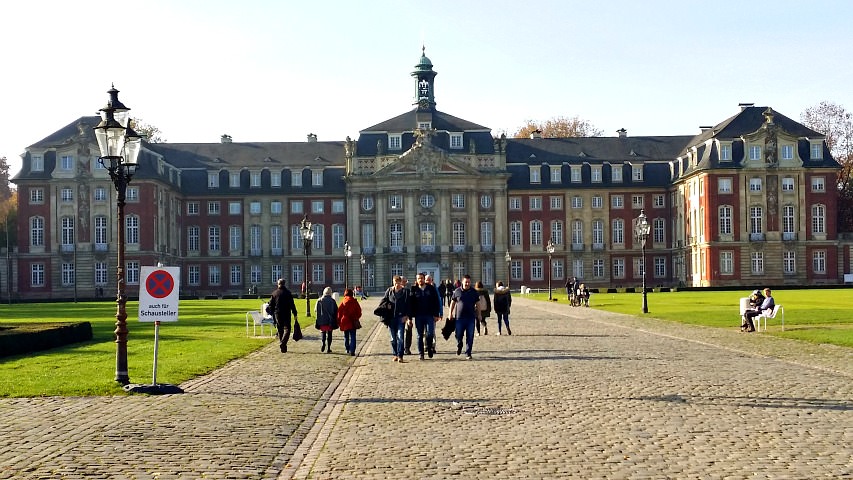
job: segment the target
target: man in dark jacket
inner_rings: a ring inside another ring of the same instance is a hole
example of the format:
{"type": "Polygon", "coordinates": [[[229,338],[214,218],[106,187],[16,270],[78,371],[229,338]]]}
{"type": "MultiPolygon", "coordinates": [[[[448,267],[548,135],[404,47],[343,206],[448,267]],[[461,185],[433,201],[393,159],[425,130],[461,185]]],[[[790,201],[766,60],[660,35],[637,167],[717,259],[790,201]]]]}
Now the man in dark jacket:
{"type": "Polygon", "coordinates": [[[424,273],[418,273],[416,276],[416,284],[410,287],[411,295],[411,315],[414,316],[419,356],[420,360],[424,359],[425,340],[424,335],[426,332],[426,348],[429,358],[433,357],[435,352],[433,347],[434,343],[435,329],[435,324],[440,318],[440,311],[439,304],[440,300],[438,292],[435,286],[426,283],[424,273]]]}
{"type": "Polygon", "coordinates": [[[283,354],[287,352],[287,345],[291,332],[291,327],[290,316],[292,312],[294,321],[298,321],[297,310],[291,292],[286,288],[284,279],[277,280],[277,289],[273,292],[269,301],[269,311],[273,316],[276,322],[277,334],[280,345],[280,350],[283,354]]]}
{"type": "Polygon", "coordinates": [[[497,317],[498,335],[502,335],[502,324],[506,325],[506,330],[508,335],[512,334],[510,329],[509,318],[512,300],[509,288],[505,287],[501,281],[497,282],[492,303],[497,317]]]}

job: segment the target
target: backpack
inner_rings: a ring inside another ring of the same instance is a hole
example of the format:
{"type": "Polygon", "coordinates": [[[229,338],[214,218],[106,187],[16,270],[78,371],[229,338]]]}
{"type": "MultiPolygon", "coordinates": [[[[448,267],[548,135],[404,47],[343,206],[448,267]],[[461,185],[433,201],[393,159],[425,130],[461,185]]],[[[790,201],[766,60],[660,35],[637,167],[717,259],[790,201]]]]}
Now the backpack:
{"type": "Polygon", "coordinates": [[[486,299],[485,299],[483,294],[481,294],[480,293],[478,302],[479,306],[479,311],[484,312],[487,310],[488,304],[486,299]]]}

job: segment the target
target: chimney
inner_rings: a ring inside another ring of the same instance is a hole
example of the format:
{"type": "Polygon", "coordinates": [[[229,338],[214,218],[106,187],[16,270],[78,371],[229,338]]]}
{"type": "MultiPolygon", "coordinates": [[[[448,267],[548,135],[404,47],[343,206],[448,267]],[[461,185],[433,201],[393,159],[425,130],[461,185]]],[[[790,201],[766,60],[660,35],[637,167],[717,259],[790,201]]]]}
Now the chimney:
{"type": "Polygon", "coordinates": [[[701,132],[703,133],[708,131],[712,129],[714,127],[712,126],[699,126],[701,132]]]}
{"type": "Polygon", "coordinates": [[[755,106],[754,105],[754,103],[739,103],[738,106],[740,107],[741,111],[743,111],[747,108],[755,106]]]}
{"type": "Polygon", "coordinates": [[[626,138],[627,136],[627,130],[623,128],[621,128],[618,130],[617,131],[619,138],[626,138]]]}
{"type": "Polygon", "coordinates": [[[542,133],[541,130],[537,129],[530,133],[530,139],[540,139],[542,138],[541,133],[542,133]]]}
{"type": "Polygon", "coordinates": [[[309,133],[307,136],[307,142],[312,143],[316,143],[317,141],[317,135],[312,133],[309,133]]]}
{"type": "Polygon", "coordinates": [[[232,138],[231,136],[227,134],[223,134],[222,136],[221,134],[221,143],[224,144],[228,144],[232,143],[232,138]]]}

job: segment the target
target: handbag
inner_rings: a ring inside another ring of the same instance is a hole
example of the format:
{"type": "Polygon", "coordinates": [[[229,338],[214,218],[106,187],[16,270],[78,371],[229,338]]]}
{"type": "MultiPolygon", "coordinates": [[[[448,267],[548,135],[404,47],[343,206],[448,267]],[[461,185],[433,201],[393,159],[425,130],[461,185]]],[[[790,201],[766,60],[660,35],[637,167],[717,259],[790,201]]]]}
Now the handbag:
{"type": "Polygon", "coordinates": [[[301,327],[298,321],[294,321],[293,323],[293,327],[292,338],[294,341],[298,341],[303,338],[303,333],[302,335],[301,327]]]}
{"type": "Polygon", "coordinates": [[[354,323],[354,328],[357,329],[361,329],[362,327],[360,320],[361,319],[355,319],[353,323],[354,323]]]}
{"type": "Polygon", "coordinates": [[[393,305],[387,298],[383,298],[378,307],[374,310],[374,314],[380,317],[383,324],[389,327],[393,321],[393,305]]]}

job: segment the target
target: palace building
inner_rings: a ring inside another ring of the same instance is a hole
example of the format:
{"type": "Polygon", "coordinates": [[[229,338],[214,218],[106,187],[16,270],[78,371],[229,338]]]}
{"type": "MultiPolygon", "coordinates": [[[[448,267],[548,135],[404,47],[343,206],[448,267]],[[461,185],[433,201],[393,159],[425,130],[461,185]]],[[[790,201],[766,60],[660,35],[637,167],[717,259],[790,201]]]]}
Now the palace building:
{"type": "MultiPolygon", "coordinates": [[[[142,265],[181,266],[181,294],[189,296],[232,295],[271,291],[279,277],[298,287],[307,277],[316,288],[361,284],[374,292],[390,285],[392,275],[428,272],[438,279],[458,278],[467,273],[489,286],[498,280],[532,288],[560,287],[574,275],[593,288],[639,287],[644,267],[648,287],[838,284],[851,268],[850,247],[837,236],[837,164],[827,149],[824,136],[765,106],[741,104],[733,116],[694,135],[632,137],[623,129],[614,137],[516,139],[493,135],[489,128],[436,109],[436,70],[424,54],[413,71],[415,98],[402,114],[360,130],[357,140],[321,141],[309,134],[305,142],[236,143],[225,134],[218,143],[145,143],[127,193],[125,222],[127,291],[134,297],[142,265]],[[644,257],[632,225],[642,210],[651,226],[644,257]],[[305,256],[299,224],[307,215],[315,234],[310,254],[305,256]],[[351,246],[352,258],[344,256],[345,245],[351,246]]],[[[18,249],[11,255],[12,289],[20,299],[91,298],[112,296],[115,285],[117,228],[116,191],[107,171],[101,164],[93,129],[100,117],[81,117],[26,149],[22,170],[12,179],[18,188],[18,249]]]]}

